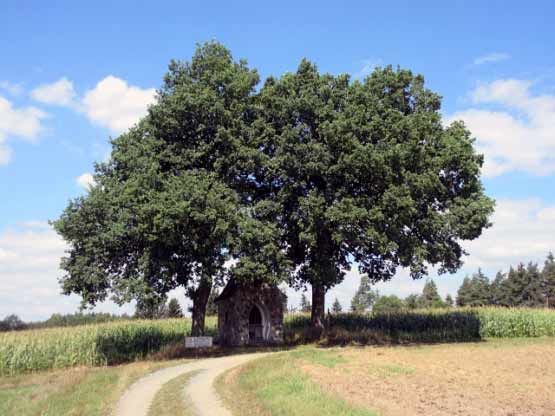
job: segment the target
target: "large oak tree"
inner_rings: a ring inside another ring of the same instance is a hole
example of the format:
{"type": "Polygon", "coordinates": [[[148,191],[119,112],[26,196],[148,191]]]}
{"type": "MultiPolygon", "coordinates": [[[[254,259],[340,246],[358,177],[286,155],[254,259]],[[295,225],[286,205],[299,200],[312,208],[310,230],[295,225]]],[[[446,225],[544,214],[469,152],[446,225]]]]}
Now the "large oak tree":
{"type": "Polygon", "coordinates": [[[437,265],[440,272],[455,272],[461,265],[464,252],[460,241],[476,239],[489,224],[488,219],[493,210],[493,201],[486,196],[479,179],[483,158],[475,150],[470,132],[459,121],[444,127],[440,112],[441,97],[425,88],[423,78],[405,70],[388,67],[376,70],[362,82],[350,82],[348,75],[320,74],[315,65],[303,59],[296,72],[267,80],[259,94],[258,118],[255,124],[260,148],[265,156],[265,166],[258,180],[265,195],[275,208],[275,219],[282,229],[289,257],[294,263],[296,272],[291,280],[296,285],[312,285],[312,325],[321,329],[324,315],[326,291],[343,280],[345,273],[354,264],[373,281],[391,279],[399,267],[408,268],[415,279],[426,275],[429,265],[437,265]]]}
{"type": "Polygon", "coordinates": [[[262,278],[273,281],[283,279],[287,263],[278,244],[277,226],[264,219],[264,204],[251,203],[252,173],[256,164],[257,149],[252,148],[250,130],[254,89],[258,81],[257,72],[247,67],[245,62],[235,62],[227,49],[216,43],[208,43],[199,47],[190,63],[172,61],[155,104],[149,108],[148,115],[136,126],[112,141],[113,148],[109,162],[96,166],[95,185],[87,195],[73,200],[54,226],[70,245],[67,257],[62,260],[62,269],[67,272],[61,281],[64,292],[81,294],[84,305],[93,305],[110,295],[118,303],[135,300],[153,302],[174,288],[184,287],[193,302],[193,335],[203,334],[206,306],[214,279],[230,275],[238,279],[262,278]],[[231,269],[223,267],[231,257],[237,261],[231,269]]]}

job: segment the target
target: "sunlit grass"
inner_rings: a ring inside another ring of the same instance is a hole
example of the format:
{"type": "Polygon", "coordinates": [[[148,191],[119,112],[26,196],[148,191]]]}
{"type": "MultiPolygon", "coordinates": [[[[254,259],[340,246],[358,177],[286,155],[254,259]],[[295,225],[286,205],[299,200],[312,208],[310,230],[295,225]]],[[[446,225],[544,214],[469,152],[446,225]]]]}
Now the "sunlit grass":
{"type": "Polygon", "coordinates": [[[177,363],[140,362],[120,366],[96,368],[80,368],[50,371],[39,374],[31,374],[0,378],[0,415],[35,416],[103,416],[109,414],[127,387],[141,377],[157,369],[177,363]]]}
{"type": "Polygon", "coordinates": [[[196,375],[200,371],[193,371],[177,377],[164,384],[155,397],[149,409],[148,416],[188,416],[195,415],[191,404],[184,393],[184,389],[189,380],[196,375]]]}
{"type": "Polygon", "coordinates": [[[336,352],[315,350],[311,348],[289,353],[282,353],[247,364],[235,372],[231,371],[218,379],[217,388],[226,403],[236,415],[281,416],[333,416],[337,415],[354,416],[376,416],[375,412],[365,409],[352,406],[340,398],[324,393],[319,386],[295,368],[303,360],[314,362],[325,367],[334,366],[345,360],[336,352]]]}

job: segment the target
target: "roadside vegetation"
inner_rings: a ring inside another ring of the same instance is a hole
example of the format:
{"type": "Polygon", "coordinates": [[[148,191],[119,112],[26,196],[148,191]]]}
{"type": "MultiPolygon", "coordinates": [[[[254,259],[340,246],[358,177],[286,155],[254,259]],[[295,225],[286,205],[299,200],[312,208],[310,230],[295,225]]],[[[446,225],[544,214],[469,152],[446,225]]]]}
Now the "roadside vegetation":
{"type": "Polygon", "coordinates": [[[72,369],[48,371],[37,374],[29,374],[10,377],[0,378],[0,415],[35,416],[60,416],[64,415],[81,416],[104,416],[110,414],[115,405],[129,385],[144,375],[170,364],[175,365],[176,361],[166,363],[150,361],[133,363],[127,365],[95,368],[81,367],[72,369]]]}

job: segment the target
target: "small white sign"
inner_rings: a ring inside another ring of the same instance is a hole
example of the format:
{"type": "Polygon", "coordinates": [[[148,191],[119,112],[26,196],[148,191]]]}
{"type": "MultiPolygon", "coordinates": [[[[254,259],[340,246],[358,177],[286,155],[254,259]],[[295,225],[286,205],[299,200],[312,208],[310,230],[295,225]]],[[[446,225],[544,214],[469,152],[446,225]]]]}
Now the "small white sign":
{"type": "Polygon", "coordinates": [[[198,337],[185,337],[185,347],[188,348],[205,348],[212,347],[213,345],[213,338],[210,336],[200,336],[198,337]]]}

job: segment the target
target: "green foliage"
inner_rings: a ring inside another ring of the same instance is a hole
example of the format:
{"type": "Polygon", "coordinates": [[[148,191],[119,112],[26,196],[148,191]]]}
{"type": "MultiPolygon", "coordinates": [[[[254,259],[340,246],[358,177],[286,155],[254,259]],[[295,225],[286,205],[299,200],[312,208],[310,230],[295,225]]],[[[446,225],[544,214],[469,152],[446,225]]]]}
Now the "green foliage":
{"type": "Polygon", "coordinates": [[[491,305],[496,306],[509,306],[513,302],[511,302],[508,290],[508,283],[506,277],[503,273],[499,271],[494,279],[491,283],[489,288],[491,305]]]}
{"type": "Polygon", "coordinates": [[[299,285],[312,284],[314,312],[322,316],[325,291],[341,281],[354,259],[371,281],[387,280],[393,277],[399,265],[409,268],[412,277],[419,278],[426,274],[428,265],[438,265],[440,272],[453,272],[461,266],[461,240],[475,239],[489,223],[488,219],[493,210],[493,202],[485,196],[479,177],[483,158],[474,151],[472,137],[461,122],[444,128],[439,111],[440,97],[424,87],[423,77],[413,75],[410,71],[389,67],[377,69],[362,82],[350,82],[347,75],[321,74],[313,63],[303,60],[295,73],[289,73],[278,79],[268,78],[259,94],[260,112],[255,128],[267,166],[259,180],[274,207],[289,257],[299,269],[295,276],[299,285]]]}
{"type": "Polygon", "coordinates": [[[446,307],[448,307],[449,308],[454,306],[454,301],[451,295],[449,294],[447,294],[444,302],[446,307]]]}
{"type": "Polygon", "coordinates": [[[332,312],[334,313],[338,313],[342,312],[342,306],[338,299],[339,298],[335,298],[335,299],[332,305],[332,312]]]}
{"type": "Polygon", "coordinates": [[[472,310],[478,317],[480,321],[480,333],[482,337],[505,338],[555,336],[555,313],[547,309],[517,308],[498,308],[490,307],[488,308],[477,308],[472,310]]]}
{"type": "Polygon", "coordinates": [[[55,313],[51,315],[49,319],[43,322],[32,325],[36,328],[51,327],[63,327],[103,323],[121,320],[127,320],[132,319],[126,315],[115,315],[107,313],[85,313],[79,312],[77,313],[64,315],[55,313]]]}
{"type": "Polygon", "coordinates": [[[377,299],[372,308],[373,314],[384,314],[397,313],[407,308],[402,299],[394,295],[388,296],[381,296],[377,299]]]}
{"type": "Polygon", "coordinates": [[[421,294],[412,294],[406,297],[403,304],[409,309],[436,308],[440,308],[448,306],[453,306],[453,300],[450,295],[447,295],[445,303],[441,298],[437,289],[437,286],[432,279],[428,279],[425,283],[421,294]],[[450,305],[448,303],[450,299],[450,305]]]}
{"type": "Polygon", "coordinates": [[[555,308],[555,258],[553,253],[549,253],[545,262],[544,267],[542,271],[542,286],[544,294],[546,301],[546,306],[551,308],[555,308]]]}
{"type": "Polygon", "coordinates": [[[26,328],[27,326],[17,315],[13,314],[8,316],[1,321],[0,322],[0,332],[5,331],[13,331],[22,330],[26,328]]]}
{"type": "Polygon", "coordinates": [[[170,318],[182,318],[183,316],[183,312],[179,303],[177,299],[173,298],[169,301],[167,308],[167,317],[170,318]]]}
{"type": "Polygon", "coordinates": [[[114,140],[110,161],[96,166],[95,185],[86,196],[73,200],[53,226],[71,247],[61,266],[66,273],[61,280],[63,292],[80,294],[84,304],[94,305],[110,296],[120,303],[163,295],[181,285],[193,300],[194,327],[202,320],[212,281],[228,277],[223,265],[230,255],[238,260],[228,274],[239,280],[265,279],[275,283],[287,279],[296,286],[312,285],[315,322],[323,319],[325,292],[343,279],[354,260],[373,282],[392,278],[399,266],[408,267],[413,278],[425,276],[428,265],[439,265],[439,272],[453,272],[461,266],[462,240],[476,239],[488,225],[494,202],[485,195],[479,178],[483,157],[475,152],[471,135],[460,121],[444,127],[440,112],[441,97],[425,88],[423,77],[403,69],[379,68],[363,81],[351,82],[348,75],[321,74],[315,65],[303,59],[296,72],[268,79],[257,93],[258,74],[243,61],[235,61],[229,50],[214,41],[199,46],[190,62],[172,61],[156,100],[142,121],[114,140]]]}
{"type": "Polygon", "coordinates": [[[446,306],[442,300],[438,292],[437,287],[435,283],[432,279],[428,279],[423,288],[422,294],[420,300],[420,307],[427,308],[440,308],[446,306]]]}
{"type": "Polygon", "coordinates": [[[470,278],[466,277],[458,291],[457,306],[481,306],[485,305],[523,307],[555,307],[555,259],[550,252],[547,257],[541,272],[537,264],[530,262],[526,267],[522,262],[515,268],[511,267],[506,275],[498,271],[494,280],[490,282],[488,278],[480,270],[470,278]]]}
{"type": "Polygon", "coordinates": [[[311,312],[312,306],[311,304],[304,293],[302,293],[300,301],[300,312],[307,313],[311,312]]]}
{"type": "Polygon", "coordinates": [[[142,319],[162,319],[168,317],[168,310],[166,304],[166,296],[156,296],[143,296],[137,301],[135,313],[135,318],[142,319]]]}
{"type": "Polygon", "coordinates": [[[482,306],[491,305],[493,302],[493,296],[492,287],[487,276],[486,277],[480,269],[470,278],[466,277],[458,291],[457,296],[457,306],[482,306]]]}
{"type": "Polygon", "coordinates": [[[235,278],[280,281],[285,275],[286,265],[276,237],[277,227],[264,219],[267,210],[264,205],[254,206],[255,199],[251,191],[256,184],[257,144],[251,142],[250,126],[253,121],[253,95],[259,79],[255,70],[249,69],[244,61],[236,62],[226,48],[214,41],[199,46],[190,62],[172,61],[153,105],[149,108],[148,115],[130,130],[112,141],[112,153],[108,162],[97,165],[95,171],[95,185],[87,195],[73,200],[54,224],[55,229],[69,244],[69,250],[60,267],[67,273],[60,279],[64,294],[80,294],[84,304],[94,305],[111,295],[116,302],[123,303],[134,300],[147,305],[156,297],[162,297],[175,287],[184,287],[193,301],[193,330],[202,332],[206,303],[213,280],[223,280],[227,273],[223,265],[231,255],[238,260],[231,272],[235,278]]]}
{"type": "Polygon", "coordinates": [[[530,262],[527,267],[520,263],[515,270],[512,266],[507,275],[507,291],[510,306],[526,306],[531,307],[544,305],[545,301],[542,297],[540,276],[536,265],[530,262]]]}
{"type": "Polygon", "coordinates": [[[362,313],[370,310],[375,301],[378,299],[379,295],[377,291],[372,290],[370,280],[366,274],[362,274],[359,287],[356,292],[352,299],[351,304],[351,311],[354,312],[362,313]]]}
{"type": "Polygon", "coordinates": [[[421,296],[417,294],[411,294],[406,297],[404,301],[407,308],[412,310],[416,309],[421,308],[421,296]]]}

